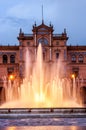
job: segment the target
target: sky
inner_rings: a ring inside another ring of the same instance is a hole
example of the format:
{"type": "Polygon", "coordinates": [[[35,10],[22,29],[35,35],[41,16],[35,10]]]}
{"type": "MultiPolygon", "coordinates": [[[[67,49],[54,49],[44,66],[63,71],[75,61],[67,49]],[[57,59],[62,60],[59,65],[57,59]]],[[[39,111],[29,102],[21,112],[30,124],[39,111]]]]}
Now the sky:
{"type": "Polygon", "coordinates": [[[18,45],[18,42],[17,37],[19,34],[19,29],[22,28],[23,32],[27,34],[33,33],[32,32],[32,27],[36,20],[36,24],[39,25],[41,24],[42,20],[42,4],[43,6],[43,13],[44,23],[49,26],[50,22],[53,24],[55,34],[61,34],[64,30],[64,28],[66,28],[69,39],[67,43],[69,45],[86,45],[86,0],[0,0],[0,45],[18,45]]]}

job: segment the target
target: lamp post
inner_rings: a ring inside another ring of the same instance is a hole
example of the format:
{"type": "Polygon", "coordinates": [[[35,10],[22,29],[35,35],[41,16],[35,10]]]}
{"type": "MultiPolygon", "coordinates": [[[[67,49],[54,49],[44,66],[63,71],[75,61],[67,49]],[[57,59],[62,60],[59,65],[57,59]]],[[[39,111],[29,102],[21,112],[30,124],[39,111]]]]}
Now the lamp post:
{"type": "Polygon", "coordinates": [[[71,74],[72,82],[72,94],[73,98],[76,98],[76,84],[75,80],[76,76],[73,72],[73,74],[71,74]]]}
{"type": "Polygon", "coordinates": [[[13,86],[13,82],[15,78],[15,75],[14,74],[10,74],[8,77],[8,79],[11,83],[13,86]]]}
{"type": "Polygon", "coordinates": [[[12,73],[9,77],[9,80],[14,80],[14,75],[12,73]]]}
{"type": "Polygon", "coordinates": [[[71,77],[73,80],[75,78],[75,74],[72,74],[71,77]]]}
{"type": "Polygon", "coordinates": [[[8,83],[7,96],[7,100],[10,101],[13,99],[14,99],[14,95],[15,91],[14,85],[15,75],[13,74],[9,74],[8,77],[8,83]]]}

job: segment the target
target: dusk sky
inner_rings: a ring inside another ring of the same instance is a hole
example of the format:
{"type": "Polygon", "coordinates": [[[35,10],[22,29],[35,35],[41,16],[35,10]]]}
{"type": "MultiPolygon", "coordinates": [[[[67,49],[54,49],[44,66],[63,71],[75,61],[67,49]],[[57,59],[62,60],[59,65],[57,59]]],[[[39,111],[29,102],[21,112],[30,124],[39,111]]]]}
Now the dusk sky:
{"type": "Polygon", "coordinates": [[[4,45],[4,44],[8,45],[14,44],[12,45],[18,44],[18,42],[17,37],[19,33],[19,29],[22,28],[23,32],[26,33],[31,33],[33,24],[36,22],[37,25],[40,25],[42,20],[42,3],[43,5],[44,23],[49,26],[50,22],[53,24],[54,28],[54,33],[57,34],[55,33],[59,34],[63,32],[64,28],[66,28],[69,39],[67,44],[70,45],[86,45],[86,0],[0,0],[0,45],[4,45]]]}

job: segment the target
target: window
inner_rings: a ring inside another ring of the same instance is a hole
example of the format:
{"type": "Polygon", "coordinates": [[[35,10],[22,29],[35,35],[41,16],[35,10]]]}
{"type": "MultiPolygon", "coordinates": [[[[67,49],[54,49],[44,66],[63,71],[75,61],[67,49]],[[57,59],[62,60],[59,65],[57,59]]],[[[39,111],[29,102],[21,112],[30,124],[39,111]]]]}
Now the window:
{"type": "Polygon", "coordinates": [[[45,53],[43,51],[43,60],[45,60],[45,53]]]}
{"type": "Polygon", "coordinates": [[[41,38],[38,40],[38,44],[39,43],[47,45],[48,44],[48,40],[45,38],[41,38]]]}
{"type": "Polygon", "coordinates": [[[8,74],[12,74],[14,72],[14,68],[12,67],[8,67],[7,70],[8,74]]]}
{"type": "Polygon", "coordinates": [[[15,63],[15,57],[16,56],[12,55],[10,57],[10,63],[15,63]]]}
{"type": "Polygon", "coordinates": [[[59,41],[56,41],[56,45],[58,46],[59,45],[59,41]]]}
{"type": "Polygon", "coordinates": [[[30,42],[27,42],[27,45],[30,45],[30,42]]]}
{"type": "Polygon", "coordinates": [[[7,64],[8,60],[7,55],[3,55],[3,64],[7,64]]]}
{"type": "Polygon", "coordinates": [[[59,53],[57,51],[56,53],[56,59],[60,58],[59,57],[59,53]]]}
{"type": "Polygon", "coordinates": [[[79,55],[78,61],[81,63],[83,63],[83,55],[79,55]]]}
{"type": "Polygon", "coordinates": [[[74,62],[76,62],[76,56],[74,55],[72,55],[71,61],[74,62]]]}

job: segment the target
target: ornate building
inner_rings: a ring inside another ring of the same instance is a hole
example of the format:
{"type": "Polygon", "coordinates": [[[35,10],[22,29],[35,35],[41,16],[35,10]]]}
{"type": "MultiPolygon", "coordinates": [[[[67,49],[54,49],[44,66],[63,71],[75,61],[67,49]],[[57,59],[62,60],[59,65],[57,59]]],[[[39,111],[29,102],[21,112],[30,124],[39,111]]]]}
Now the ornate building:
{"type": "Polygon", "coordinates": [[[42,24],[38,26],[34,25],[32,30],[33,34],[24,34],[20,28],[20,30],[19,37],[18,35],[19,45],[20,58],[20,62],[21,66],[20,64],[21,71],[20,73],[22,73],[21,75],[25,75],[22,72],[25,72],[21,70],[23,69],[22,68],[24,69],[25,58],[24,57],[26,49],[27,47],[29,51],[33,63],[35,60],[38,46],[41,42],[42,45],[43,57],[44,62],[48,62],[48,63],[52,61],[55,62],[59,57],[60,55],[60,57],[64,62],[65,64],[67,60],[67,49],[66,42],[68,39],[65,28],[64,31],[62,34],[53,34],[53,27],[52,25],[48,26],[46,26],[43,22],[42,24]]]}
{"type": "Polygon", "coordinates": [[[26,49],[27,47],[29,51],[31,56],[31,60],[32,64],[35,60],[38,46],[39,42],[40,43],[42,44],[43,56],[43,58],[44,62],[49,63],[56,62],[60,56],[60,58],[64,67],[65,72],[66,70],[66,75],[69,79],[71,76],[71,74],[74,74],[76,78],[77,81],[78,79],[79,86],[82,87],[86,86],[86,71],[85,73],[86,67],[86,46],[67,46],[67,42],[68,38],[65,28],[62,34],[54,34],[54,30],[52,25],[51,24],[48,26],[43,23],[45,22],[42,22],[42,24],[38,26],[36,24],[34,25],[32,30],[32,34],[25,34],[21,28],[19,34],[18,38],[19,42],[19,46],[0,46],[0,93],[2,93],[3,89],[4,82],[8,80],[10,75],[12,74],[15,76],[15,80],[18,80],[18,82],[24,77],[25,63],[25,55],[26,49]]]}

